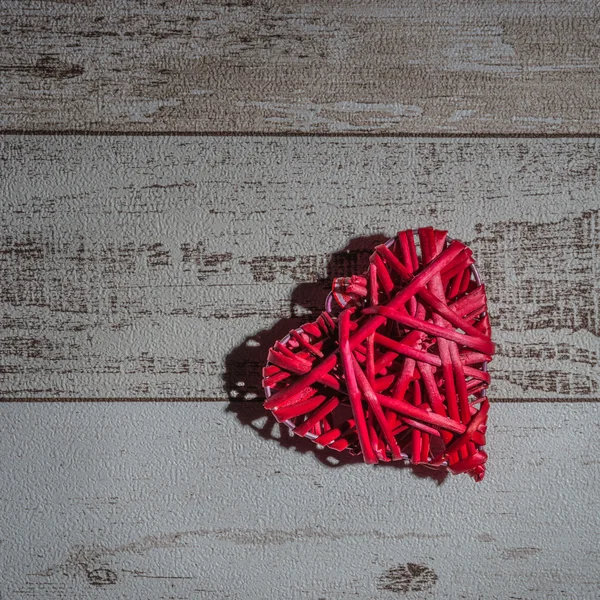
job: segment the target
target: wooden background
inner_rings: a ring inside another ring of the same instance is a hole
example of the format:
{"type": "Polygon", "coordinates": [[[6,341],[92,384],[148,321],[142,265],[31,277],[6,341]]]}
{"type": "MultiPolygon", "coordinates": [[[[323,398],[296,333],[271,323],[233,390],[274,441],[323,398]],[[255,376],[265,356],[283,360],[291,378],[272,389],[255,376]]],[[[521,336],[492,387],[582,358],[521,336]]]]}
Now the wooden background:
{"type": "Polygon", "coordinates": [[[225,599],[600,598],[600,463],[594,450],[600,427],[600,171],[600,10],[596,2],[293,2],[41,2],[0,0],[0,263],[2,271],[0,348],[0,599],[225,599]],[[480,485],[465,477],[441,477],[419,468],[365,465],[291,437],[265,417],[260,401],[260,370],[270,343],[321,310],[331,277],[361,270],[373,245],[403,228],[432,224],[472,245],[488,290],[498,355],[492,364],[488,476],[480,485]]]}

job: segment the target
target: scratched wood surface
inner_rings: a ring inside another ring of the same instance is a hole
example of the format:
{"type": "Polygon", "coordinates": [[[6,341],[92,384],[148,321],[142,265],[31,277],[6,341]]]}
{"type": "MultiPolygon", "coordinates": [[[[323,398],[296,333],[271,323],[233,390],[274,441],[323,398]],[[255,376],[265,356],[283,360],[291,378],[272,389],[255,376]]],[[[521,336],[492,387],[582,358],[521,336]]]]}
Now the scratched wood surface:
{"type": "Polygon", "coordinates": [[[595,0],[444,2],[160,2],[0,1],[0,133],[34,132],[0,137],[0,466],[0,599],[320,599],[597,599],[600,587],[600,463],[593,452],[600,425],[600,196],[598,167],[600,156],[600,8],[595,0]],[[268,345],[321,309],[331,277],[361,270],[374,244],[402,228],[427,224],[444,228],[473,247],[487,285],[498,353],[492,365],[488,475],[480,485],[464,477],[433,478],[427,471],[389,466],[367,467],[289,436],[264,417],[260,397],[259,373],[268,345]],[[43,135],[43,133],[134,133],[140,136],[43,135]]]}
{"type": "Polygon", "coordinates": [[[260,394],[259,377],[269,344],[320,311],[332,277],[362,271],[375,242],[394,234],[396,229],[428,224],[444,228],[473,247],[487,286],[499,354],[492,364],[492,398],[598,398],[600,381],[599,355],[600,243],[598,216],[600,142],[593,140],[454,140],[299,138],[121,138],[29,136],[5,138],[1,153],[3,174],[0,254],[3,276],[0,298],[3,311],[1,393],[6,398],[192,397],[201,399],[252,398],[260,394]]]}
{"type": "Polygon", "coordinates": [[[422,471],[356,463],[337,463],[333,455],[304,452],[305,445],[265,423],[259,403],[210,403],[0,404],[4,435],[0,436],[3,505],[0,595],[7,599],[105,599],[158,598],[197,599],[359,599],[427,598],[484,600],[568,598],[596,600],[600,586],[598,531],[600,527],[599,462],[593,447],[600,424],[598,404],[570,403],[493,405],[489,434],[491,456],[487,478],[480,485],[463,475],[435,481],[422,471]]]}
{"type": "Polygon", "coordinates": [[[0,3],[0,78],[0,127],[4,130],[178,132],[230,131],[234,132],[421,133],[600,133],[600,112],[596,103],[600,90],[600,10],[596,0],[545,0],[399,2],[354,0],[337,3],[325,1],[164,2],[156,0],[140,3],[118,0],[107,2],[4,0],[0,3]]]}

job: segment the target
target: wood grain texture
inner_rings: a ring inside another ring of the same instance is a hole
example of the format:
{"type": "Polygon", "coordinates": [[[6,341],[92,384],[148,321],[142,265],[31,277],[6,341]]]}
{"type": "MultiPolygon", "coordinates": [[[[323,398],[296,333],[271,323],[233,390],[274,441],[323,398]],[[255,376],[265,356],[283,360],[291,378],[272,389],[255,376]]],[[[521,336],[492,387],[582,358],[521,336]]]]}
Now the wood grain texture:
{"type": "Polygon", "coordinates": [[[29,136],[4,138],[0,158],[2,166],[0,255],[2,308],[0,390],[5,398],[198,398],[255,397],[260,394],[260,373],[268,346],[321,309],[332,277],[362,271],[374,244],[404,228],[431,224],[472,245],[487,285],[498,353],[493,363],[492,398],[598,398],[600,390],[600,286],[599,175],[600,142],[593,140],[463,140],[272,138],[154,138],[29,136]]]}
{"type": "Polygon", "coordinates": [[[594,600],[600,587],[598,540],[600,533],[600,465],[592,447],[600,425],[598,404],[533,404],[492,406],[489,434],[490,463],[486,479],[478,484],[462,476],[433,480],[426,471],[380,465],[372,468],[359,462],[336,462],[340,455],[316,451],[310,442],[282,434],[256,403],[166,404],[22,404],[0,404],[4,435],[0,436],[2,498],[0,528],[2,540],[0,591],[2,598],[43,600],[159,598],[233,600],[344,598],[390,600],[397,598],[482,599],[486,600],[568,598],[594,600]]]}
{"type": "Polygon", "coordinates": [[[41,2],[1,0],[0,55],[0,126],[3,130],[175,132],[248,132],[391,133],[599,134],[600,114],[597,104],[600,87],[600,12],[596,0],[467,1],[401,2],[355,0],[343,2],[252,1],[167,3],[157,0],[134,4],[126,0],[41,2]]]}

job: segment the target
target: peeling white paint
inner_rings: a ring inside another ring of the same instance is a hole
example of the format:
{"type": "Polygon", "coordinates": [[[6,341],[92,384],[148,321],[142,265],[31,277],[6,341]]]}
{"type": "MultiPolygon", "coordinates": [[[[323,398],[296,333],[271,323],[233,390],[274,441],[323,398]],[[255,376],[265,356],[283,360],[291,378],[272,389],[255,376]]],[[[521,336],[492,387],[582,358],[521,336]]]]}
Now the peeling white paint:
{"type": "Polygon", "coordinates": [[[519,116],[515,116],[512,120],[515,122],[520,122],[536,124],[540,124],[559,125],[564,123],[566,121],[560,117],[539,117],[527,116],[523,117],[519,116]]]}
{"type": "Polygon", "coordinates": [[[283,101],[276,102],[253,102],[239,103],[243,106],[250,106],[276,114],[264,117],[266,122],[280,124],[288,127],[292,125],[301,130],[308,131],[325,125],[329,131],[342,131],[383,130],[404,120],[417,118],[422,116],[424,110],[419,106],[396,103],[371,103],[347,101],[319,104],[311,102],[283,101]],[[351,122],[352,116],[360,117],[361,125],[356,125],[351,122]]]}
{"type": "Polygon", "coordinates": [[[458,122],[472,117],[476,114],[476,110],[456,110],[450,118],[449,121],[452,122],[458,122]]]}
{"type": "Polygon", "coordinates": [[[590,62],[578,64],[560,64],[554,65],[532,66],[528,66],[524,68],[524,72],[561,72],[571,70],[586,70],[593,69],[597,71],[598,65],[590,61],[590,62]]]}
{"type": "Polygon", "coordinates": [[[506,75],[512,75],[522,72],[522,67],[519,63],[514,48],[503,40],[503,29],[499,26],[489,26],[487,27],[478,27],[467,30],[457,27],[454,33],[454,39],[444,51],[444,70],[449,71],[500,73],[506,75]]]}
{"type": "Polygon", "coordinates": [[[160,100],[156,99],[132,98],[126,102],[124,101],[114,102],[107,106],[107,109],[113,117],[126,117],[130,122],[137,123],[153,123],[155,117],[161,109],[173,107],[180,105],[180,101],[173,99],[160,100]]]}

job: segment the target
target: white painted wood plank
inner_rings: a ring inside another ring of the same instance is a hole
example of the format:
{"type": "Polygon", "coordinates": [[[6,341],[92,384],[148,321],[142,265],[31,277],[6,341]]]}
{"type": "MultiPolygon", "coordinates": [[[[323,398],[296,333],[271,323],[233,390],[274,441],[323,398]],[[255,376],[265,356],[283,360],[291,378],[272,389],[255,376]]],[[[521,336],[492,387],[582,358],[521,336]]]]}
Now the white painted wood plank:
{"type": "Polygon", "coordinates": [[[6,138],[2,144],[0,267],[3,272],[0,389],[4,397],[227,397],[227,393],[251,396],[259,392],[259,376],[268,345],[321,309],[332,278],[362,269],[375,241],[393,235],[398,229],[431,224],[472,245],[486,281],[498,350],[493,366],[492,397],[596,397],[600,395],[599,289],[600,255],[598,162],[600,143],[594,140],[465,140],[266,138],[87,138],[30,136],[6,138]]]}
{"type": "Polygon", "coordinates": [[[598,404],[570,403],[493,405],[490,415],[488,473],[481,484],[462,476],[448,477],[443,483],[394,466],[370,467],[361,463],[334,464],[339,454],[313,453],[311,443],[297,438],[280,440],[278,427],[264,421],[262,408],[256,403],[67,403],[44,404],[14,403],[2,404],[0,533],[2,538],[0,594],[7,599],[52,599],[209,598],[213,599],[402,598],[403,564],[421,565],[431,577],[406,577],[407,598],[490,599],[596,598],[600,584],[598,541],[600,533],[600,464],[593,448],[600,424],[598,404]],[[397,592],[382,589],[394,580],[395,568],[397,592]]]}
{"type": "Polygon", "coordinates": [[[600,14],[596,0],[530,0],[462,2],[457,0],[394,2],[384,0],[322,1],[177,2],[112,0],[108,2],[4,0],[0,3],[2,43],[0,47],[0,127],[6,130],[164,131],[309,132],[348,133],[599,133],[600,14]]]}

